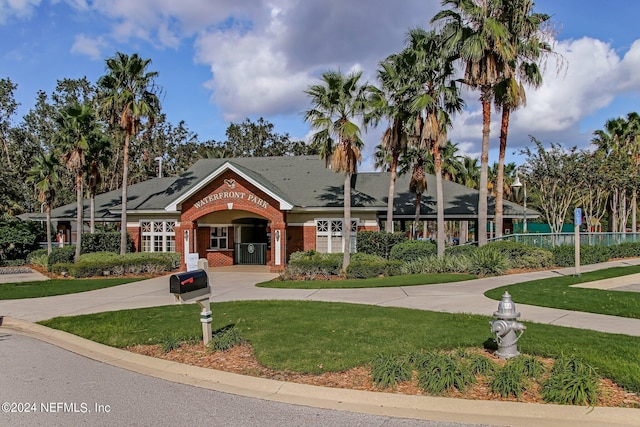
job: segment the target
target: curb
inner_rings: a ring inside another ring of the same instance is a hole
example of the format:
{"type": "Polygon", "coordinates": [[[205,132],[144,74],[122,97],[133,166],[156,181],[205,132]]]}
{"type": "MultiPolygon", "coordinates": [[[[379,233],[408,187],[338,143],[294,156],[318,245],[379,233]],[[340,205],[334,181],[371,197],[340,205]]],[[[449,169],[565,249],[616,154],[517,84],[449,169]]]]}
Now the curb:
{"type": "Polygon", "coordinates": [[[247,376],[182,364],[137,354],[100,344],[74,335],[37,324],[8,317],[0,317],[0,330],[19,334],[43,341],[80,355],[120,368],[166,380],[222,392],[291,404],[388,416],[429,420],[479,424],[531,426],[563,426],[598,427],[603,425],[612,426],[636,426],[640,410],[629,408],[589,407],[511,402],[482,401],[422,396],[414,396],[390,393],[331,388],[279,381],[247,376]]]}

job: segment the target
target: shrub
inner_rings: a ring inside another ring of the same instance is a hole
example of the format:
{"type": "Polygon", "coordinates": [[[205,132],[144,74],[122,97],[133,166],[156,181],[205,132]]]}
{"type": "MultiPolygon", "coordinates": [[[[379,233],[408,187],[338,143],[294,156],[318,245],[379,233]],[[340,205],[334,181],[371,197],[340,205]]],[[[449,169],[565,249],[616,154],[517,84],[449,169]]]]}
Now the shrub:
{"type": "Polygon", "coordinates": [[[410,380],[412,376],[412,370],[409,362],[406,357],[401,357],[390,355],[378,355],[372,363],[371,370],[371,378],[373,383],[380,388],[395,387],[396,383],[410,380]]]}
{"type": "Polygon", "coordinates": [[[423,368],[419,371],[418,378],[418,382],[421,388],[426,392],[433,394],[440,394],[452,389],[463,390],[469,385],[475,383],[475,377],[471,369],[469,364],[454,355],[441,353],[423,361],[423,368]]]}
{"type": "Polygon", "coordinates": [[[404,233],[389,233],[382,231],[362,231],[357,233],[357,240],[358,252],[379,256],[386,259],[390,258],[391,251],[394,246],[405,241],[406,239],[404,233]]]}
{"type": "Polygon", "coordinates": [[[296,276],[300,275],[309,279],[314,279],[319,275],[323,276],[327,279],[330,275],[339,274],[341,270],[343,253],[326,254],[320,253],[312,250],[304,252],[298,252],[291,255],[289,263],[286,268],[286,275],[296,276]]]}
{"type": "Polygon", "coordinates": [[[40,249],[30,253],[27,257],[26,262],[28,264],[38,265],[43,268],[48,269],[48,265],[49,255],[47,249],[40,249]]]}
{"type": "Polygon", "coordinates": [[[97,276],[101,275],[106,271],[114,275],[120,275],[131,274],[135,275],[146,274],[157,274],[167,272],[174,269],[178,266],[180,254],[176,253],[129,253],[123,256],[117,255],[110,255],[106,257],[97,257],[93,255],[88,256],[89,261],[81,258],[78,263],[73,263],[69,262],[53,264],[50,270],[56,273],[65,272],[76,278],[97,276]]]}
{"type": "Polygon", "coordinates": [[[445,254],[452,255],[463,255],[467,256],[474,252],[478,249],[478,247],[473,245],[455,245],[457,246],[452,246],[445,248],[445,254]]]}
{"type": "Polygon", "coordinates": [[[182,343],[182,339],[175,335],[170,335],[172,336],[167,336],[163,337],[160,343],[160,346],[163,352],[163,353],[167,353],[173,350],[180,348],[182,343]]]}
{"type": "Polygon", "coordinates": [[[534,357],[529,355],[521,355],[511,360],[516,364],[524,376],[530,378],[534,378],[539,379],[545,373],[546,369],[543,363],[534,357]]]}
{"type": "Polygon", "coordinates": [[[491,276],[503,274],[509,267],[509,261],[501,252],[488,246],[484,246],[479,248],[468,256],[470,264],[469,273],[481,276],[491,276]]]}
{"type": "Polygon", "coordinates": [[[610,253],[610,258],[617,258],[640,257],[640,242],[626,242],[621,244],[612,246],[609,247],[610,253]]]}
{"type": "MultiPolygon", "coordinates": [[[[602,246],[596,246],[580,245],[580,264],[585,265],[609,261],[610,257],[610,251],[608,247],[602,246]]],[[[552,251],[555,265],[562,267],[568,267],[575,266],[575,249],[573,245],[561,245],[553,248],[552,251]]]]}
{"type": "Polygon", "coordinates": [[[66,246],[53,248],[51,253],[48,258],[48,270],[52,272],[52,267],[54,264],[65,263],[73,263],[75,254],[75,245],[70,245],[66,246]]]}
{"type": "Polygon", "coordinates": [[[490,384],[490,391],[499,395],[504,398],[511,396],[518,398],[521,397],[526,385],[526,377],[523,372],[521,366],[513,360],[511,360],[506,363],[504,367],[497,372],[490,384]]]}
{"type": "Polygon", "coordinates": [[[100,252],[86,253],[81,255],[79,261],[82,262],[93,262],[110,261],[120,259],[119,253],[109,252],[104,251],[100,252]]]}
{"type": "Polygon", "coordinates": [[[366,260],[360,261],[352,261],[347,268],[346,275],[347,273],[347,278],[371,278],[381,276],[390,276],[399,274],[401,272],[401,268],[404,263],[400,261],[387,261],[383,259],[376,261],[370,261],[366,260]]]}
{"type": "Polygon", "coordinates": [[[545,401],[563,404],[586,405],[586,404],[593,405],[597,402],[597,393],[599,378],[594,368],[579,359],[572,357],[561,356],[555,363],[551,372],[551,376],[543,383],[542,396],[545,401]]]}
{"type": "Polygon", "coordinates": [[[231,326],[230,327],[226,327],[219,330],[214,333],[210,342],[208,343],[207,348],[211,351],[226,351],[234,347],[243,343],[244,341],[239,331],[235,327],[231,326]]]}
{"type": "MultiPolygon", "coordinates": [[[[93,234],[87,233],[82,233],[81,253],[104,252],[111,252],[119,254],[120,250],[121,236],[120,232],[97,232],[93,234]]],[[[131,236],[127,233],[127,243],[126,252],[133,252],[134,246],[131,236]]]]}
{"type": "Polygon", "coordinates": [[[48,251],[45,247],[44,249],[38,249],[31,252],[27,255],[26,260],[27,264],[33,264],[33,258],[37,258],[40,259],[44,254],[48,259],[48,251]]]}
{"type": "Polygon", "coordinates": [[[410,262],[420,258],[436,255],[437,249],[435,244],[429,241],[411,240],[396,245],[391,249],[390,260],[400,260],[406,262],[410,262]]]}
{"type": "Polygon", "coordinates": [[[492,361],[488,358],[480,354],[472,354],[468,356],[470,368],[474,374],[487,375],[491,374],[497,370],[498,365],[492,361]]]}
{"type": "Polygon", "coordinates": [[[470,269],[469,260],[466,256],[457,256],[445,254],[441,257],[434,256],[424,257],[404,264],[402,268],[402,274],[448,273],[459,273],[466,272],[470,269]]]}
{"type": "Polygon", "coordinates": [[[551,251],[517,242],[503,241],[493,242],[487,245],[503,254],[509,260],[510,268],[532,268],[530,269],[552,267],[554,264],[553,255],[551,251]]]}

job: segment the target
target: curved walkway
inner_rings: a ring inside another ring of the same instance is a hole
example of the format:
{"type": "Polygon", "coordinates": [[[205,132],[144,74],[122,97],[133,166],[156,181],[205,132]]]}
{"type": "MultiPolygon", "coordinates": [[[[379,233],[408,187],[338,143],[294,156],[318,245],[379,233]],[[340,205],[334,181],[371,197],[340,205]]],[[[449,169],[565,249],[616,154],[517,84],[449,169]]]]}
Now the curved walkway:
{"type": "MultiPolygon", "coordinates": [[[[60,331],[52,330],[30,322],[61,316],[173,304],[173,296],[169,293],[167,276],[84,293],[26,300],[0,301],[0,321],[4,329],[38,338],[79,354],[117,366],[165,379],[226,392],[318,407],[434,420],[528,426],[548,425],[615,426],[637,425],[638,410],[623,408],[592,408],[507,402],[474,401],[324,388],[242,376],[155,359],[104,346],[60,331]]],[[[273,278],[274,274],[256,271],[239,271],[235,269],[212,269],[210,273],[213,294],[211,302],[264,299],[334,301],[390,306],[457,313],[492,314],[497,308],[497,302],[484,297],[483,293],[489,289],[509,284],[573,273],[573,268],[512,275],[445,284],[394,288],[295,290],[256,288],[255,283],[273,278]]],[[[640,320],[566,311],[518,304],[516,295],[514,300],[523,320],[640,336],[640,320]]],[[[583,272],[618,266],[640,265],[640,258],[581,267],[583,272]]]]}

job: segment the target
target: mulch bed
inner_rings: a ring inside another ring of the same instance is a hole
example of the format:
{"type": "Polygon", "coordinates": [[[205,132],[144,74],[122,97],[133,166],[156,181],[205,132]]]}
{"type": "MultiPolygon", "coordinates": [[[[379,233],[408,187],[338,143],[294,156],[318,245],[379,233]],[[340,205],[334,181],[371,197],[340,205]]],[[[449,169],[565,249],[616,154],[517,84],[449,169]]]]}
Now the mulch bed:
{"type": "MultiPolygon", "coordinates": [[[[177,349],[164,353],[159,345],[140,345],[124,348],[129,351],[144,355],[196,366],[240,374],[282,381],[328,387],[380,392],[390,392],[409,395],[426,395],[417,384],[416,376],[410,381],[398,384],[394,389],[381,389],[371,382],[369,367],[358,367],[342,372],[328,372],[320,374],[310,374],[273,370],[258,363],[251,346],[245,343],[224,352],[219,351],[211,352],[202,343],[195,345],[184,344],[177,349]]],[[[544,403],[539,393],[540,387],[536,384],[524,393],[521,398],[503,398],[489,391],[488,379],[479,376],[476,384],[463,391],[450,391],[443,396],[445,397],[479,400],[510,401],[530,403],[544,403]]],[[[597,406],[640,408],[640,395],[626,391],[608,379],[601,379],[600,390],[597,406]]],[[[490,351],[474,349],[469,351],[480,352],[495,362],[502,365],[504,361],[498,358],[490,351]]],[[[544,359],[542,363],[549,364],[553,363],[552,359],[544,359]]]]}

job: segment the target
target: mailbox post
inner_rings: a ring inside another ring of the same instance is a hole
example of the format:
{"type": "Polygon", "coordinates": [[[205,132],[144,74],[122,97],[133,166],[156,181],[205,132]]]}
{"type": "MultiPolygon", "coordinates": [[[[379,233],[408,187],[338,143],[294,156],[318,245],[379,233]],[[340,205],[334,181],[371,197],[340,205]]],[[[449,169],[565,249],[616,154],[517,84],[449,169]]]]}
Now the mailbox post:
{"type": "Polygon", "coordinates": [[[209,299],[211,289],[209,285],[207,272],[204,268],[192,271],[180,273],[170,276],[170,292],[174,294],[176,303],[182,303],[197,302],[201,309],[200,320],[202,324],[203,336],[203,341],[206,346],[210,342],[212,335],[212,327],[211,329],[212,315],[209,299]]]}

